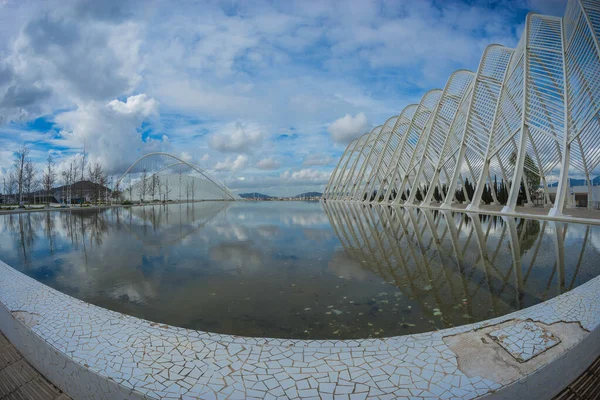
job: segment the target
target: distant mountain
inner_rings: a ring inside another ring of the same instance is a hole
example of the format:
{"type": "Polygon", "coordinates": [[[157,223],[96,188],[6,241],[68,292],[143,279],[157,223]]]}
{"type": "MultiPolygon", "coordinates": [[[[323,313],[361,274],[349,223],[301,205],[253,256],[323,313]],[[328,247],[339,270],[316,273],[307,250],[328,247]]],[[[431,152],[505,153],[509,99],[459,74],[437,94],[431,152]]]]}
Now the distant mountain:
{"type": "Polygon", "coordinates": [[[254,192],[252,193],[245,193],[239,194],[239,196],[245,199],[269,199],[273,197],[263,194],[254,192]]]}
{"type": "Polygon", "coordinates": [[[308,192],[304,193],[294,196],[294,198],[298,198],[313,197],[321,197],[322,195],[322,193],[318,192],[308,192]]]}
{"type": "MultiPolygon", "coordinates": [[[[587,186],[586,181],[585,179],[578,179],[570,178],[569,181],[569,185],[570,187],[581,186],[587,186]]],[[[592,186],[600,186],[600,176],[597,176],[591,180],[592,182],[592,186]]],[[[553,182],[555,183],[548,184],[548,187],[556,187],[558,186],[558,182],[553,182]]]]}

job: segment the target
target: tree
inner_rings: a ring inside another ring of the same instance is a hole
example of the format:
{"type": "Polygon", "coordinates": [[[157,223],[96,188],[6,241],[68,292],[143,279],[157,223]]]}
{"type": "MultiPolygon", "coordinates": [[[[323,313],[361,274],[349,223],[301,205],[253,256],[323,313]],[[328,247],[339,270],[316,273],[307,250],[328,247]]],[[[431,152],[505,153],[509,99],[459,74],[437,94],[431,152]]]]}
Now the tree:
{"type": "Polygon", "coordinates": [[[195,183],[195,178],[192,178],[191,181],[191,185],[190,183],[191,189],[191,194],[192,202],[194,202],[195,192],[196,188],[195,183]]]}
{"type": "MultiPolygon", "coordinates": [[[[523,165],[523,178],[526,182],[529,190],[529,198],[535,198],[535,193],[540,185],[541,178],[538,166],[528,153],[526,153],[523,165]]],[[[517,200],[520,202],[526,201],[527,197],[525,192],[525,188],[520,187],[519,199],[517,200]]],[[[509,161],[513,167],[515,167],[517,155],[515,151],[510,155],[509,161]]]]}
{"type": "Polygon", "coordinates": [[[169,200],[169,196],[172,190],[169,187],[169,182],[168,178],[166,178],[165,187],[165,200],[167,201],[169,200]]]}
{"type": "Polygon", "coordinates": [[[70,184],[70,172],[71,171],[67,170],[61,173],[63,183],[61,197],[62,201],[66,201],[68,194],[68,192],[66,196],[64,192],[64,191],[66,187],[68,191],[68,187],[70,184]]]}
{"type": "Polygon", "coordinates": [[[183,174],[179,173],[179,192],[178,201],[181,201],[182,197],[182,192],[181,194],[182,186],[182,175],[183,174]]]}
{"type": "Polygon", "coordinates": [[[14,171],[10,171],[9,175],[8,184],[8,192],[11,196],[11,202],[17,201],[16,200],[15,195],[17,191],[17,179],[16,175],[14,171]]]}
{"type": "Polygon", "coordinates": [[[25,169],[28,159],[30,153],[30,149],[24,144],[15,154],[14,166],[15,176],[17,181],[18,199],[20,205],[23,201],[23,194],[24,190],[26,173],[25,169]]]}
{"type": "Polygon", "coordinates": [[[56,171],[55,162],[52,155],[50,153],[47,158],[42,180],[42,184],[46,197],[48,197],[55,183],[56,179],[56,171]]]}
{"type": "MultiPolygon", "coordinates": [[[[69,204],[73,203],[73,191],[71,187],[74,183],[76,183],[79,176],[79,164],[76,159],[69,164],[69,172],[70,176],[69,185],[69,204]]],[[[79,200],[83,205],[83,185],[79,185],[79,200]]],[[[83,162],[81,168],[81,179],[83,182],[83,162]]]]}
{"type": "Polygon", "coordinates": [[[160,178],[160,177],[157,176],[157,182],[158,196],[160,202],[162,199],[162,182],[160,178]]]}
{"type": "Polygon", "coordinates": [[[24,166],[23,177],[23,190],[27,195],[26,199],[31,203],[31,192],[35,185],[35,179],[37,171],[30,159],[27,159],[24,166]]]}
{"type": "Polygon", "coordinates": [[[152,201],[154,201],[158,183],[157,180],[157,175],[154,173],[151,178],[150,183],[150,192],[152,199],[152,201]]]}
{"type": "Polygon", "coordinates": [[[146,169],[143,169],[140,186],[138,188],[138,193],[140,196],[141,202],[143,202],[146,195],[147,189],[147,173],[146,169]]]}
{"type": "Polygon", "coordinates": [[[105,186],[107,181],[107,177],[101,165],[97,162],[92,165],[91,163],[88,167],[88,173],[89,179],[92,184],[92,201],[97,202],[101,197],[101,191],[105,186]]]}

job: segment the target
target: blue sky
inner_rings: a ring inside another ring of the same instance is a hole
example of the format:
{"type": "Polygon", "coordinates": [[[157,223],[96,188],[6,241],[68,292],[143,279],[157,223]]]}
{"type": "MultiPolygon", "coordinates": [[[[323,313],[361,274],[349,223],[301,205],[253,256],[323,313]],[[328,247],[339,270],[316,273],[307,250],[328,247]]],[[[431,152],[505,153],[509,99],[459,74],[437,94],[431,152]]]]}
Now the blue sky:
{"type": "Polygon", "coordinates": [[[144,153],[160,150],[170,152],[208,170],[237,192],[257,191],[273,195],[291,195],[310,190],[321,191],[347,143],[416,101],[430,88],[442,88],[452,72],[460,68],[475,70],[484,48],[492,43],[516,46],[528,11],[563,16],[565,0],[463,1],[412,0],[408,1],[159,1],[56,1],[0,0],[0,180],[11,165],[13,152],[25,142],[33,149],[32,158],[40,164],[52,152],[62,166],[82,152],[84,141],[91,162],[100,161],[108,172],[115,175],[144,153]]]}

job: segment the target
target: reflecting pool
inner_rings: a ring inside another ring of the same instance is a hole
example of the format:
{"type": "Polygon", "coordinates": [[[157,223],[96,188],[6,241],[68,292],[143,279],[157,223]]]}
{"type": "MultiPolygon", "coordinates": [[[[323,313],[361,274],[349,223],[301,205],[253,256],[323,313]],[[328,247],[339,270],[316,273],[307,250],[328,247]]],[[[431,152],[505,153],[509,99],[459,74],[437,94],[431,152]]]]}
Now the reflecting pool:
{"type": "Polygon", "coordinates": [[[0,215],[0,259],[22,272],[66,294],[106,308],[153,321],[200,330],[239,335],[313,339],[382,337],[429,331],[488,319],[545,301],[600,275],[600,226],[391,207],[335,203],[281,202],[203,202],[199,203],[6,215],[0,215]]]}

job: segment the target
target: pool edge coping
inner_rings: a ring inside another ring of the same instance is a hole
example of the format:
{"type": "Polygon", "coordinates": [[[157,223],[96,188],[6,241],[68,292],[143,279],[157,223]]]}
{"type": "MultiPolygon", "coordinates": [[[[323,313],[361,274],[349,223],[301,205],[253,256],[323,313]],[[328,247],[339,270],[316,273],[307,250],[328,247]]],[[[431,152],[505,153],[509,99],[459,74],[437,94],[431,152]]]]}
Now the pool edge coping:
{"type": "MultiPolygon", "coordinates": [[[[430,332],[377,339],[337,340],[315,340],[260,338],[252,338],[203,332],[151,322],[92,305],[57,291],[17,271],[0,260],[0,302],[5,310],[22,326],[16,329],[21,331],[25,328],[41,340],[35,346],[39,347],[44,345],[73,363],[75,368],[83,368],[82,375],[86,371],[116,384],[120,394],[126,393],[133,398],[158,398],[166,392],[147,390],[138,391],[140,379],[133,385],[130,379],[114,378],[103,366],[82,364],[81,354],[74,356],[80,344],[84,347],[90,343],[77,343],[73,346],[69,342],[53,343],[51,335],[61,330],[60,324],[46,331],[38,324],[30,326],[17,318],[16,312],[36,314],[42,321],[46,317],[34,310],[51,312],[51,305],[58,305],[79,311],[65,320],[67,331],[72,333],[80,328],[70,326],[67,322],[91,316],[98,322],[122,324],[127,327],[144,327],[144,335],[172,340],[174,335],[188,341],[193,340],[201,342],[200,349],[212,346],[225,348],[238,347],[262,349],[266,348],[275,349],[278,356],[287,352],[312,354],[319,349],[330,355],[343,353],[368,352],[379,355],[400,348],[421,348],[421,352],[414,357],[426,353],[429,347],[436,346],[441,348],[437,356],[432,353],[429,357],[441,357],[445,368],[451,368],[459,356],[442,343],[446,337],[477,331],[492,326],[512,321],[529,320],[549,324],[558,322],[577,323],[587,331],[585,339],[600,331],[600,275],[568,292],[531,307],[485,321],[430,332]],[[6,289],[13,282],[21,290],[16,293],[6,289]],[[39,304],[40,296],[51,300],[49,305],[39,304]],[[70,345],[76,350],[68,350],[70,345]]],[[[82,398],[75,393],[71,393],[65,382],[57,382],[44,370],[49,363],[36,360],[35,352],[20,349],[27,345],[14,343],[27,359],[56,385],[75,399],[82,398]]],[[[517,384],[518,380],[510,384],[498,385],[491,381],[486,383],[487,388],[465,393],[465,399],[489,394],[498,395],[513,384],[517,384]]],[[[113,357],[125,348],[105,348],[102,356],[113,357]]],[[[213,350],[211,358],[203,358],[202,361],[209,360],[207,372],[212,363],[222,362],[213,350]]],[[[564,352],[559,354],[550,362],[543,365],[532,372],[536,372],[564,356],[564,352]]],[[[371,376],[368,380],[362,379],[363,383],[375,384],[377,376],[371,376]]],[[[303,367],[281,366],[282,370],[296,370],[303,367]]],[[[412,363],[403,368],[413,368],[419,358],[413,358],[412,363]]],[[[466,375],[456,366],[455,376],[466,375]]],[[[170,370],[172,362],[166,360],[164,368],[170,370]]],[[[257,364],[268,362],[260,359],[253,360],[257,364]]],[[[209,385],[198,380],[198,385],[209,385]]],[[[12,342],[14,335],[7,335],[12,342]]],[[[246,396],[252,388],[246,388],[246,396]]],[[[343,365],[331,362],[333,366],[343,365]]],[[[317,391],[320,395],[328,393],[317,391]]],[[[10,327],[0,326],[4,330],[10,327]]],[[[397,388],[409,388],[405,385],[397,388]]],[[[132,331],[132,338],[137,333],[132,331]]],[[[565,352],[570,352],[574,345],[565,352]]],[[[243,375],[241,366],[239,372],[243,375]]]]}

